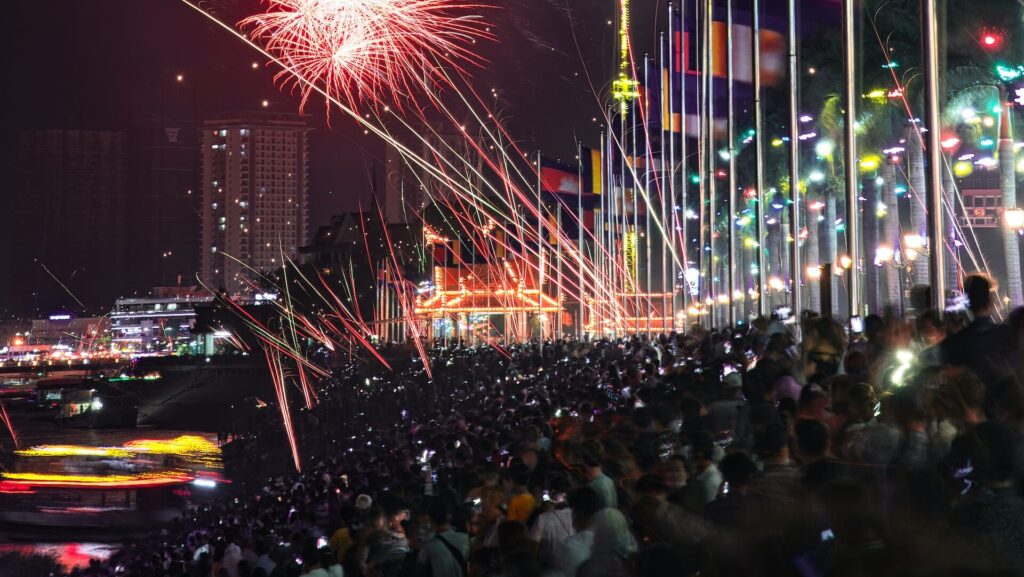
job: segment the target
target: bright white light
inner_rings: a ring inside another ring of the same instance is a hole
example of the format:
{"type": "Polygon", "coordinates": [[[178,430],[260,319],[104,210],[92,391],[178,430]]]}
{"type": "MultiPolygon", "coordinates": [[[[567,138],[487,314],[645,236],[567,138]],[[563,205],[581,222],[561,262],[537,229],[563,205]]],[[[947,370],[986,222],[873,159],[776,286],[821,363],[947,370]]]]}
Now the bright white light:
{"type": "Polygon", "coordinates": [[[822,274],[822,270],[820,266],[812,265],[807,267],[806,272],[807,278],[810,280],[817,280],[821,278],[822,274]]]}
{"type": "Polygon", "coordinates": [[[799,118],[800,122],[806,123],[812,121],[814,117],[804,114],[806,115],[801,115],[799,118]]]}
{"type": "Polygon", "coordinates": [[[1004,219],[1006,226],[1012,229],[1020,229],[1024,228],[1024,209],[1018,208],[1012,208],[1004,210],[1004,219]]]}
{"type": "Polygon", "coordinates": [[[875,264],[881,264],[893,261],[895,253],[892,247],[885,245],[881,245],[876,249],[875,264]]]}
{"type": "Polygon", "coordinates": [[[214,480],[202,478],[197,478],[192,481],[192,484],[198,487],[209,488],[215,488],[217,484],[214,480]]]}
{"type": "Polygon", "coordinates": [[[823,172],[819,170],[813,170],[808,177],[811,182],[818,183],[822,182],[824,180],[825,176],[823,172]]]}
{"type": "Polygon", "coordinates": [[[904,237],[904,242],[906,247],[913,250],[919,250],[925,246],[927,241],[922,235],[918,234],[909,234],[904,237]]]}
{"type": "Polygon", "coordinates": [[[835,145],[831,140],[825,139],[820,139],[815,146],[815,153],[820,157],[827,157],[831,156],[834,151],[835,145]]]}

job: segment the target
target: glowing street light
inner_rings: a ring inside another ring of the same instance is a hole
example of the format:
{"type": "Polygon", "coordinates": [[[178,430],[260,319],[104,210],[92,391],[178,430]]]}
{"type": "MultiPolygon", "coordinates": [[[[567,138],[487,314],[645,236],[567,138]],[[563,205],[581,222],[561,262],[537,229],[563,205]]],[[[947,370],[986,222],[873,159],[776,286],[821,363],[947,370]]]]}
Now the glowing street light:
{"type": "Polygon", "coordinates": [[[768,284],[771,289],[777,291],[781,291],[785,289],[785,285],[781,278],[775,276],[768,278],[768,284]]]}
{"type": "Polygon", "coordinates": [[[842,255],[839,259],[839,263],[842,269],[848,270],[852,268],[853,264],[852,258],[847,255],[842,255]]]}
{"type": "Polygon", "coordinates": [[[1011,208],[1004,211],[1004,222],[1007,227],[1018,231],[1024,229],[1024,209],[1020,208],[1011,208]]]}
{"type": "Polygon", "coordinates": [[[877,247],[876,252],[875,261],[876,265],[881,265],[887,263],[892,262],[895,256],[895,252],[893,248],[887,245],[881,245],[877,247]]]}
{"type": "Polygon", "coordinates": [[[816,281],[820,279],[822,275],[822,267],[815,265],[811,265],[806,268],[806,275],[809,280],[816,281]]]}
{"type": "Polygon", "coordinates": [[[904,242],[906,247],[913,250],[920,250],[926,245],[927,241],[922,235],[918,234],[909,234],[904,237],[904,242]]]}

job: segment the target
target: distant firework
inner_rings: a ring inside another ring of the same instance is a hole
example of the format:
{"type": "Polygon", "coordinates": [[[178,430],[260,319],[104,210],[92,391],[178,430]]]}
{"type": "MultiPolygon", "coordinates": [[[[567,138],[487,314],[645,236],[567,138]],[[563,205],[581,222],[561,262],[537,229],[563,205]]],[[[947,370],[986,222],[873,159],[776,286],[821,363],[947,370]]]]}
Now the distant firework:
{"type": "Polygon", "coordinates": [[[317,82],[327,94],[354,108],[360,105],[381,106],[393,104],[401,108],[405,102],[418,100],[430,83],[449,84],[446,75],[463,74],[466,63],[479,64],[482,60],[472,49],[476,40],[491,37],[490,29],[476,12],[484,6],[452,0],[268,0],[268,12],[243,19],[239,24],[257,42],[291,69],[280,72],[275,80],[301,92],[303,109],[315,90],[308,82],[317,82]]]}

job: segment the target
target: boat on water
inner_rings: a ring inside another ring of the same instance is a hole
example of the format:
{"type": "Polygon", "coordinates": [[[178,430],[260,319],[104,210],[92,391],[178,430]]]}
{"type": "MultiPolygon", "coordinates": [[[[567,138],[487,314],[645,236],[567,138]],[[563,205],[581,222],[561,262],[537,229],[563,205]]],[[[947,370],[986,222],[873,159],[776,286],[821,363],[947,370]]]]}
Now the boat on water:
{"type": "Polygon", "coordinates": [[[209,493],[224,481],[219,447],[208,439],[193,435],[184,435],[171,439],[136,439],[115,447],[92,447],[73,445],[42,445],[15,452],[12,468],[0,474],[0,523],[18,527],[34,526],[89,527],[105,528],[147,526],[171,521],[189,506],[198,492],[209,493]]]}

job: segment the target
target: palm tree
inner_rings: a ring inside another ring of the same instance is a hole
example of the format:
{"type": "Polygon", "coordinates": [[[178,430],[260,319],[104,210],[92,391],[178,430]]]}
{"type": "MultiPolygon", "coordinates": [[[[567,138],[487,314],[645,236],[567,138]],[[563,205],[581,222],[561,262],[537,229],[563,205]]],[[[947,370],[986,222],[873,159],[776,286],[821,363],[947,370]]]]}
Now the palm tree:
{"type": "MultiPolygon", "coordinates": [[[[1003,212],[1017,208],[1016,179],[1015,144],[1013,140],[1010,105],[1001,98],[999,102],[1003,105],[999,143],[1000,186],[1003,212]]],[[[1013,308],[1024,304],[1024,295],[1022,289],[1021,264],[1018,240],[1016,231],[1001,223],[1002,234],[1007,271],[1007,295],[1013,308]]]]}

